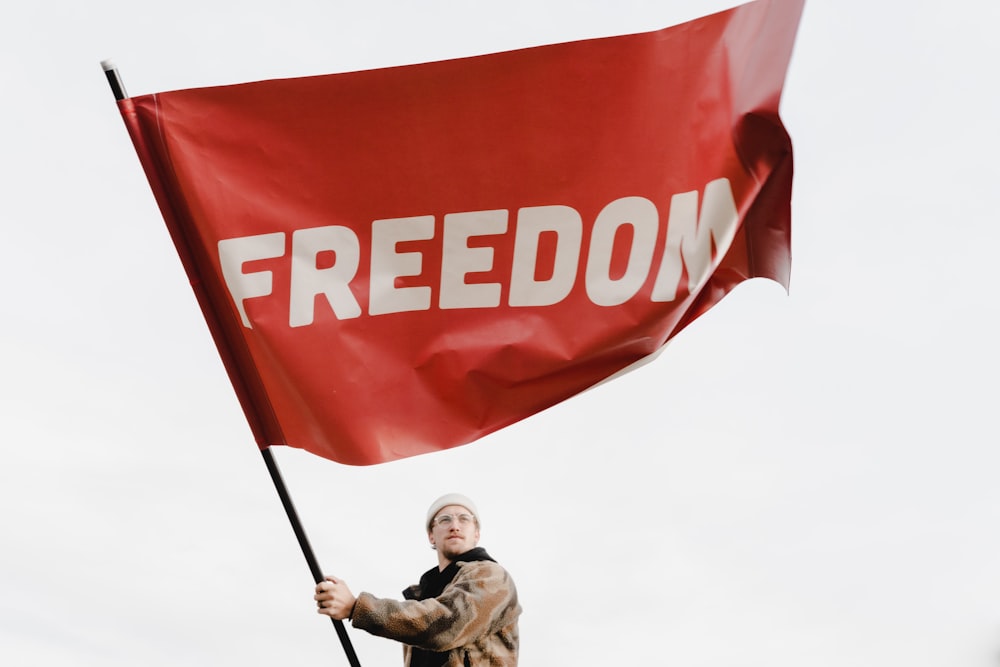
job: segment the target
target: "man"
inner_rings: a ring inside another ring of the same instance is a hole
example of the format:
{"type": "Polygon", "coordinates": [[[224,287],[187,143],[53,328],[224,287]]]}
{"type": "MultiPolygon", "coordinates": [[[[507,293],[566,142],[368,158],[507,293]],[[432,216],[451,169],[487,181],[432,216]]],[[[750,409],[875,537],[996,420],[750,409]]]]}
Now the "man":
{"type": "Polygon", "coordinates": [[[433,502],[427,513],[426,528],[431,547],[437,552],[438,565],[424,573],[419,582],[403,591],[404,600],[383,599],[364,592],[355,597],[341,578],[330,577],[316,586],[315,595],[319,613],[340,620],[349,619],[355,628],[404,643],[404,666],[409,667],[515,667],[518,659],[518,617],[521,612],[514,584],[507,572],[478,545],[480,534],[479,514],[473,502],[461,494],[448,494],[433,502]]]}

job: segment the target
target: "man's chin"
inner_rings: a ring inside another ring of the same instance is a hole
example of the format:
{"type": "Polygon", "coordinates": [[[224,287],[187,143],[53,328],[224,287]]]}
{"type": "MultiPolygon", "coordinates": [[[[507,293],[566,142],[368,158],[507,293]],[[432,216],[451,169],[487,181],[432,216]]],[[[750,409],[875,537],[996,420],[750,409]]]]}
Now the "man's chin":
{"type": "Polygon", "coordinates": [[[470,549],[463,543],[455,542],[457,543],[452,543],[446,544],[442,552],[446,557],[454,557],[463,554],[470,549]]]}

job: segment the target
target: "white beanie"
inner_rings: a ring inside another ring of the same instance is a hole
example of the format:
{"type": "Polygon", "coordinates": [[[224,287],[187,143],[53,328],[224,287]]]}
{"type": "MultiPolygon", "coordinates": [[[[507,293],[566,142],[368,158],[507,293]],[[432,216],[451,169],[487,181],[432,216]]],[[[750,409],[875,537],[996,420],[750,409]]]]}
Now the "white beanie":
{"type": "Polygon", "coordinates": [[[426,527],[429,532],[431,529],[431,524],[436,514],[443,508],[452,505],[456,505],[464,507],[474,516],[478,526],[479,522],[479,514],[475,505],[471,499],[461,494],[455,493],[450,493],[440,497],[432,503],[428,510],[426,521],[426,527]]]}

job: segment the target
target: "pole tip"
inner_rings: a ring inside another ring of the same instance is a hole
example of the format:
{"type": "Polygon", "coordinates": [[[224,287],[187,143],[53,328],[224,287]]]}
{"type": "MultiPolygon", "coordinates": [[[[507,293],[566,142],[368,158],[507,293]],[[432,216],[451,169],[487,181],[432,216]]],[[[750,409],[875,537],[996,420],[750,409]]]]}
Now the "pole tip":
{"type": "Polygon", "coordinates": [[[116,69],[114,62],[110,59],[106,59],[101,61],[101,66],[104,72],[112,71],[116,69]]]}

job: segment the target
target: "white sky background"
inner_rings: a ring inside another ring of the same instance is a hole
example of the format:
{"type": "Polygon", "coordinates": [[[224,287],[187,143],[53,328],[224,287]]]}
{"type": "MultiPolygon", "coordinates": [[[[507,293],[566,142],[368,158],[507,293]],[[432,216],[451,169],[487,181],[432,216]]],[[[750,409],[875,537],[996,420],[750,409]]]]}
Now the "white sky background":
{"type": "MultiPolygon", "coordinates": [[[[796,150],[791,293],[767,281],[747,282],[678,337],[655,362],[467,447],[380,466],[352,469],[285,447],[275,452],[321,563],[360,590],[391,597],[435,562],[421,529],[425,507],[438,494],[456,489],[477,498],[484,519],[483,544],[514,574],[522,597],[522,666],[627,664],[746,667],[980,667],[1000,665],[1000,452],[995,415],[998,401],[997,214],[1000,4],[966,0],[898,3],[808,1],[781,108],[796,150]]],[[[0,469],[0,660],[3,665],[196,665],[347,664],[329,621],[313,610],[312,581],[187,283],[98,63],[113,57],[130,94],[394,65],[661,28],[736,4],[718,1],[317,2],[41,2],[0,9],[0,290],[0,419],[5,454],[0,469]]],[[[399,646],[349,631],[364,666],[399,664],[399,646]]]]}

